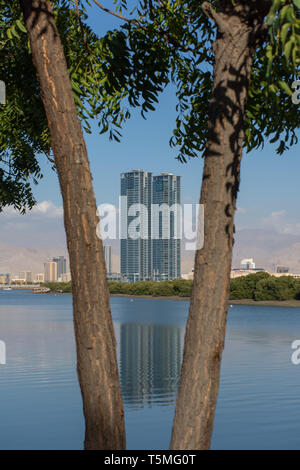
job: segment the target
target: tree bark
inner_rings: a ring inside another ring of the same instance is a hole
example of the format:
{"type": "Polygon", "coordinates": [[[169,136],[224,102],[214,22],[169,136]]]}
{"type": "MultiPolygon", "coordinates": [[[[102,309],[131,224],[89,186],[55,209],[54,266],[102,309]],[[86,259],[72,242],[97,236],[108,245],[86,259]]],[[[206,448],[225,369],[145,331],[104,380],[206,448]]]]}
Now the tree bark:
{"type": "Polygon", "coordinates": [[[219,385],[221,358],[225,338],[234,230],[234,217],[240,178],[240,166],[244,136],[244,120],[251,73],[252,60],[255,44],[262,26],[264,17],[269,8],[258,6],[258,2],[230,2],[220,2],[223,9],[217,14],[206,1],[203,5],[204,12],[217,24],[218,30],[217,38],[214,44],[215,58],[213,92],[209,111],[208,138],[203,175],[200,203],[204,205],[204,247],[196,252],[195,260],[194,281],[186,330],[183,362],[172,434],[171,449],[208,449],[210,444],[219,385]]]}
{"type": "Polygon", "coordinates": [[[63,200],[65,225],[70,262],[72,281],[74,319],[77,353],[77,369],[83,400],[83,405],[86,425],[85,442],[85,449],[125,449],[124,415],[118,374],[115,339],[109,301],[109,296],[102,243],[96,234],[98,220],[87,151],[75,105],[63,49],[55,23],[49,0],[20,0],[31,45],[33,61],[37,71],[51,136],[51,142],[63,200]]]}

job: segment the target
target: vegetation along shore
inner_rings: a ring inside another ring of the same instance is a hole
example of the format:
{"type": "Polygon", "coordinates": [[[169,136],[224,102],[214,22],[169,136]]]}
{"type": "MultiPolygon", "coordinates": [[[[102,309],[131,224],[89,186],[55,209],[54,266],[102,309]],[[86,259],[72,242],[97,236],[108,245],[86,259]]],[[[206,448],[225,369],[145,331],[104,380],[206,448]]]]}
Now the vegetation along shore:
{"type": "MultiPolygon", "coordinates": [[[[230,295],[229,299],[233,305],[235,303],[251,305],[271,305],[300,306],[300,279],[296,279],[291,276],[284,276],[276,277],[264,272],[257,273],[239,277],[231,280],[230,287],[230,295]]],[[[170,298],[186,300],[190,298],[193,281],[180,279],[176,280],[159,282],[147,281],[142,281],[135,283],[127,283],[111,281],[109,283],[110,295],[115,296],[157,298],[170,298]]],[[[51,290],[49,292],[62,293],[72,293],[72,288],[71,283],[47,283],[43,285],[51,290]]]]}

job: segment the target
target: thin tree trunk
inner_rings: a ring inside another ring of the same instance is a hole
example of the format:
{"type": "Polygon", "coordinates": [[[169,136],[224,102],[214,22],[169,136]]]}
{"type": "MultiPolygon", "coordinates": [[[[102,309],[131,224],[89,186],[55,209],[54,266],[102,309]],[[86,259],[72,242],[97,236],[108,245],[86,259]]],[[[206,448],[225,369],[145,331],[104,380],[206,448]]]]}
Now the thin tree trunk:
{"type": "Polygon", "coordinates": [[[74,319],[77,351],[77,368],[82,394],[86,426],[85,449],[125,449],[125,438],[123,408],[117,366],[115,339],[111,314],[102,243],[96,235],[96,228],[98,221],[87,152],[74,101],[63,49],[55,23],[49,0],[20,0],[31,45],[33,61],[36,68],[42,92],[42,97],[48,121],[51,137],[51,141],[63,199],[65,225],[70,262],[72,281],[74,319]]]}
{"type": "Polygon", "coordinates": [[[250,80],[253,50],[256,34],[260,29],[265,13],[251,10],[254,2],[228,2],[222,13],[216,14],[206,1],[203,5],[203,9],[208,16],[215,21],[218,27],[217,39],[214,45],[215,59],[213,93],[209,113],[209,133],[205,158],[200,202],[204,205],[204,247],[196,252],[193,289],[186,331],[184,353],[181,376],[171,442],[171,449],[209,449],[219,385],[220,367],[225,335],[227,314],[234,227],[234,217],[240,177],[240,166],[244,136],[244,124],[245,110],[250,80]]]}

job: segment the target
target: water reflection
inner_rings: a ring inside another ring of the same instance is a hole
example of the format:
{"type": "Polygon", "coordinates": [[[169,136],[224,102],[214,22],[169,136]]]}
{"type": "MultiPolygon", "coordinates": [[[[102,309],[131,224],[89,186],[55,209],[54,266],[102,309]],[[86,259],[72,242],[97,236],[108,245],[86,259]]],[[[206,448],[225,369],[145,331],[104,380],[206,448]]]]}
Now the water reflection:
{"type": "Polygon", "coordinates": [[[130,406],[139,408],[147,406],[150,407],[155,403],[157,405],[168,405],[174,402],[177,390],[178,382],[180,377],[181,359],[183,350],[184,334],[184,328],[173,325],[137,324],[130,323],[116,324],[117,341],[119,345],[118,350],[118,358],[120,373],[120,378],[123,395],[124,403],[130,406]]]}
{"type": "MultiPolygon", "coordinates": [[[[71,296],[42,296],[19,292],[1,292],[0,297],[0,338],[7,344],[7,365],[0,365],[0,449],[81,449],[84,438],[84,423],[81,398],[76,371],[76,359],[71,296]]],[[[216,449],[300,449],[300,367],[291,363],[291,343],[300,337],[300,308],[235,306],[229,312],[229,320],[222,362],[220,392],[217,405],[212,447],[216,449]]],[[[183,301],[138,299],[113,298],[111,304],[117,342],[117,351],[124,402],[127,445],[128,449],[167,449],[170,440],[184,339],[184,330],[189,304],[183,301]]]]}

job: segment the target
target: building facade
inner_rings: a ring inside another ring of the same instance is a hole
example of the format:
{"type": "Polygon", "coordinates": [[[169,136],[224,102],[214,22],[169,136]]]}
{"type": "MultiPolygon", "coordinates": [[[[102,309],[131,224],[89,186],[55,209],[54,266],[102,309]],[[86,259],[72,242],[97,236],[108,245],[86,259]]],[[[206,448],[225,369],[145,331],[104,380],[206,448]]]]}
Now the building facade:
{"type": "Polygon", "coordinates": [[[1,285],[5,285],[10,283],[10,274],[0,274],[0,283],[1,285]]]}
{"type": "Polygon", "coordinates": [[[106,245],[102,248],[104,248],[104,256],[105,260],[106,268],[107,273],[112,273],[112,249],[111,245],[106,245]]]}
{"type": "Polygon", "coordinates": [[[66,283],[72,282],[71,281],[71,273],[70,272],[62,274],[61,278],[61,282],[66,283]]]}
{"type": "Polygon", "coordinates": [[[58,274],[58,266],[56,262],[52,261],[49,261],[44,264],[44,281],[47,282],[56,282],[58,279],[57,272],[58,274]]]}
{"type": "Polygon", "coordinates": [[[19,280],[24,282],[25,283],[33,283],[34,281],[34,276],[32,272],[30,271],[22,271],[24,272],[19,272],[19,280]]]}
{"type": "Polygon", "coordinates": [[[180,203],[181,199],[181,178],[170,173],[162,173],[161,175],[152,177],[152,173],[141,170],[133,170],[133,171],[121,174],[120,232],[121,242],[121,273],[128,282],[136,282],[142,280],[169,280],[181,277],[181,241],[180,237],[181,219],[180,203]]]}
{"type": "Polygon", "coordinates": [[[63,256],[59,256],[54,258],[51,260],[57,264],[57,279],[61,278],[63,274],[66,274],[67,272],[67,261],[65,257],[63,256]]]}
{"type": "Polygon", "coordinates": [[[37,275],[36,273],[35,282],[40,283],[44,283],[45,277],[44,278],[44,273],[38,273],[37,275]]]}
{"type": "Polygon", "coordinates": [[[276,272],[279,273],[289,273],[289,268],[288,266],[284,266],[278,265],[276,268],[276,272]]]}
{"type": "Polygon", "coordinates": [[[181,204],[181,177],[168,173],[162,173],[161,175],[153,177],[153,198],[152,221],[153,270],[153,278],[158,281],[177,279],[181,277],[181,204]]]}
{"type": "Polygon", "coordinates": [[[152,173],[146,172],[142,170],[133,170],[132,172],[122,173],[121,178],[120,230],[121,240],[121,258],[120,262],[121,266],[121,274],[125,276],[129,282],[136,282],[142,280],[150,280],[152,277],[152,255],[151,232],[151,213],[152,191],[152,173]]]}
{"type": "Polygon", "coordinates": [[[248,258],[250,259],[245,259],[241,260],[241,269],[248,270],[253,269],[253,271],[256,267],[256,266],[254,262],[253,258],[248,258]]]}

